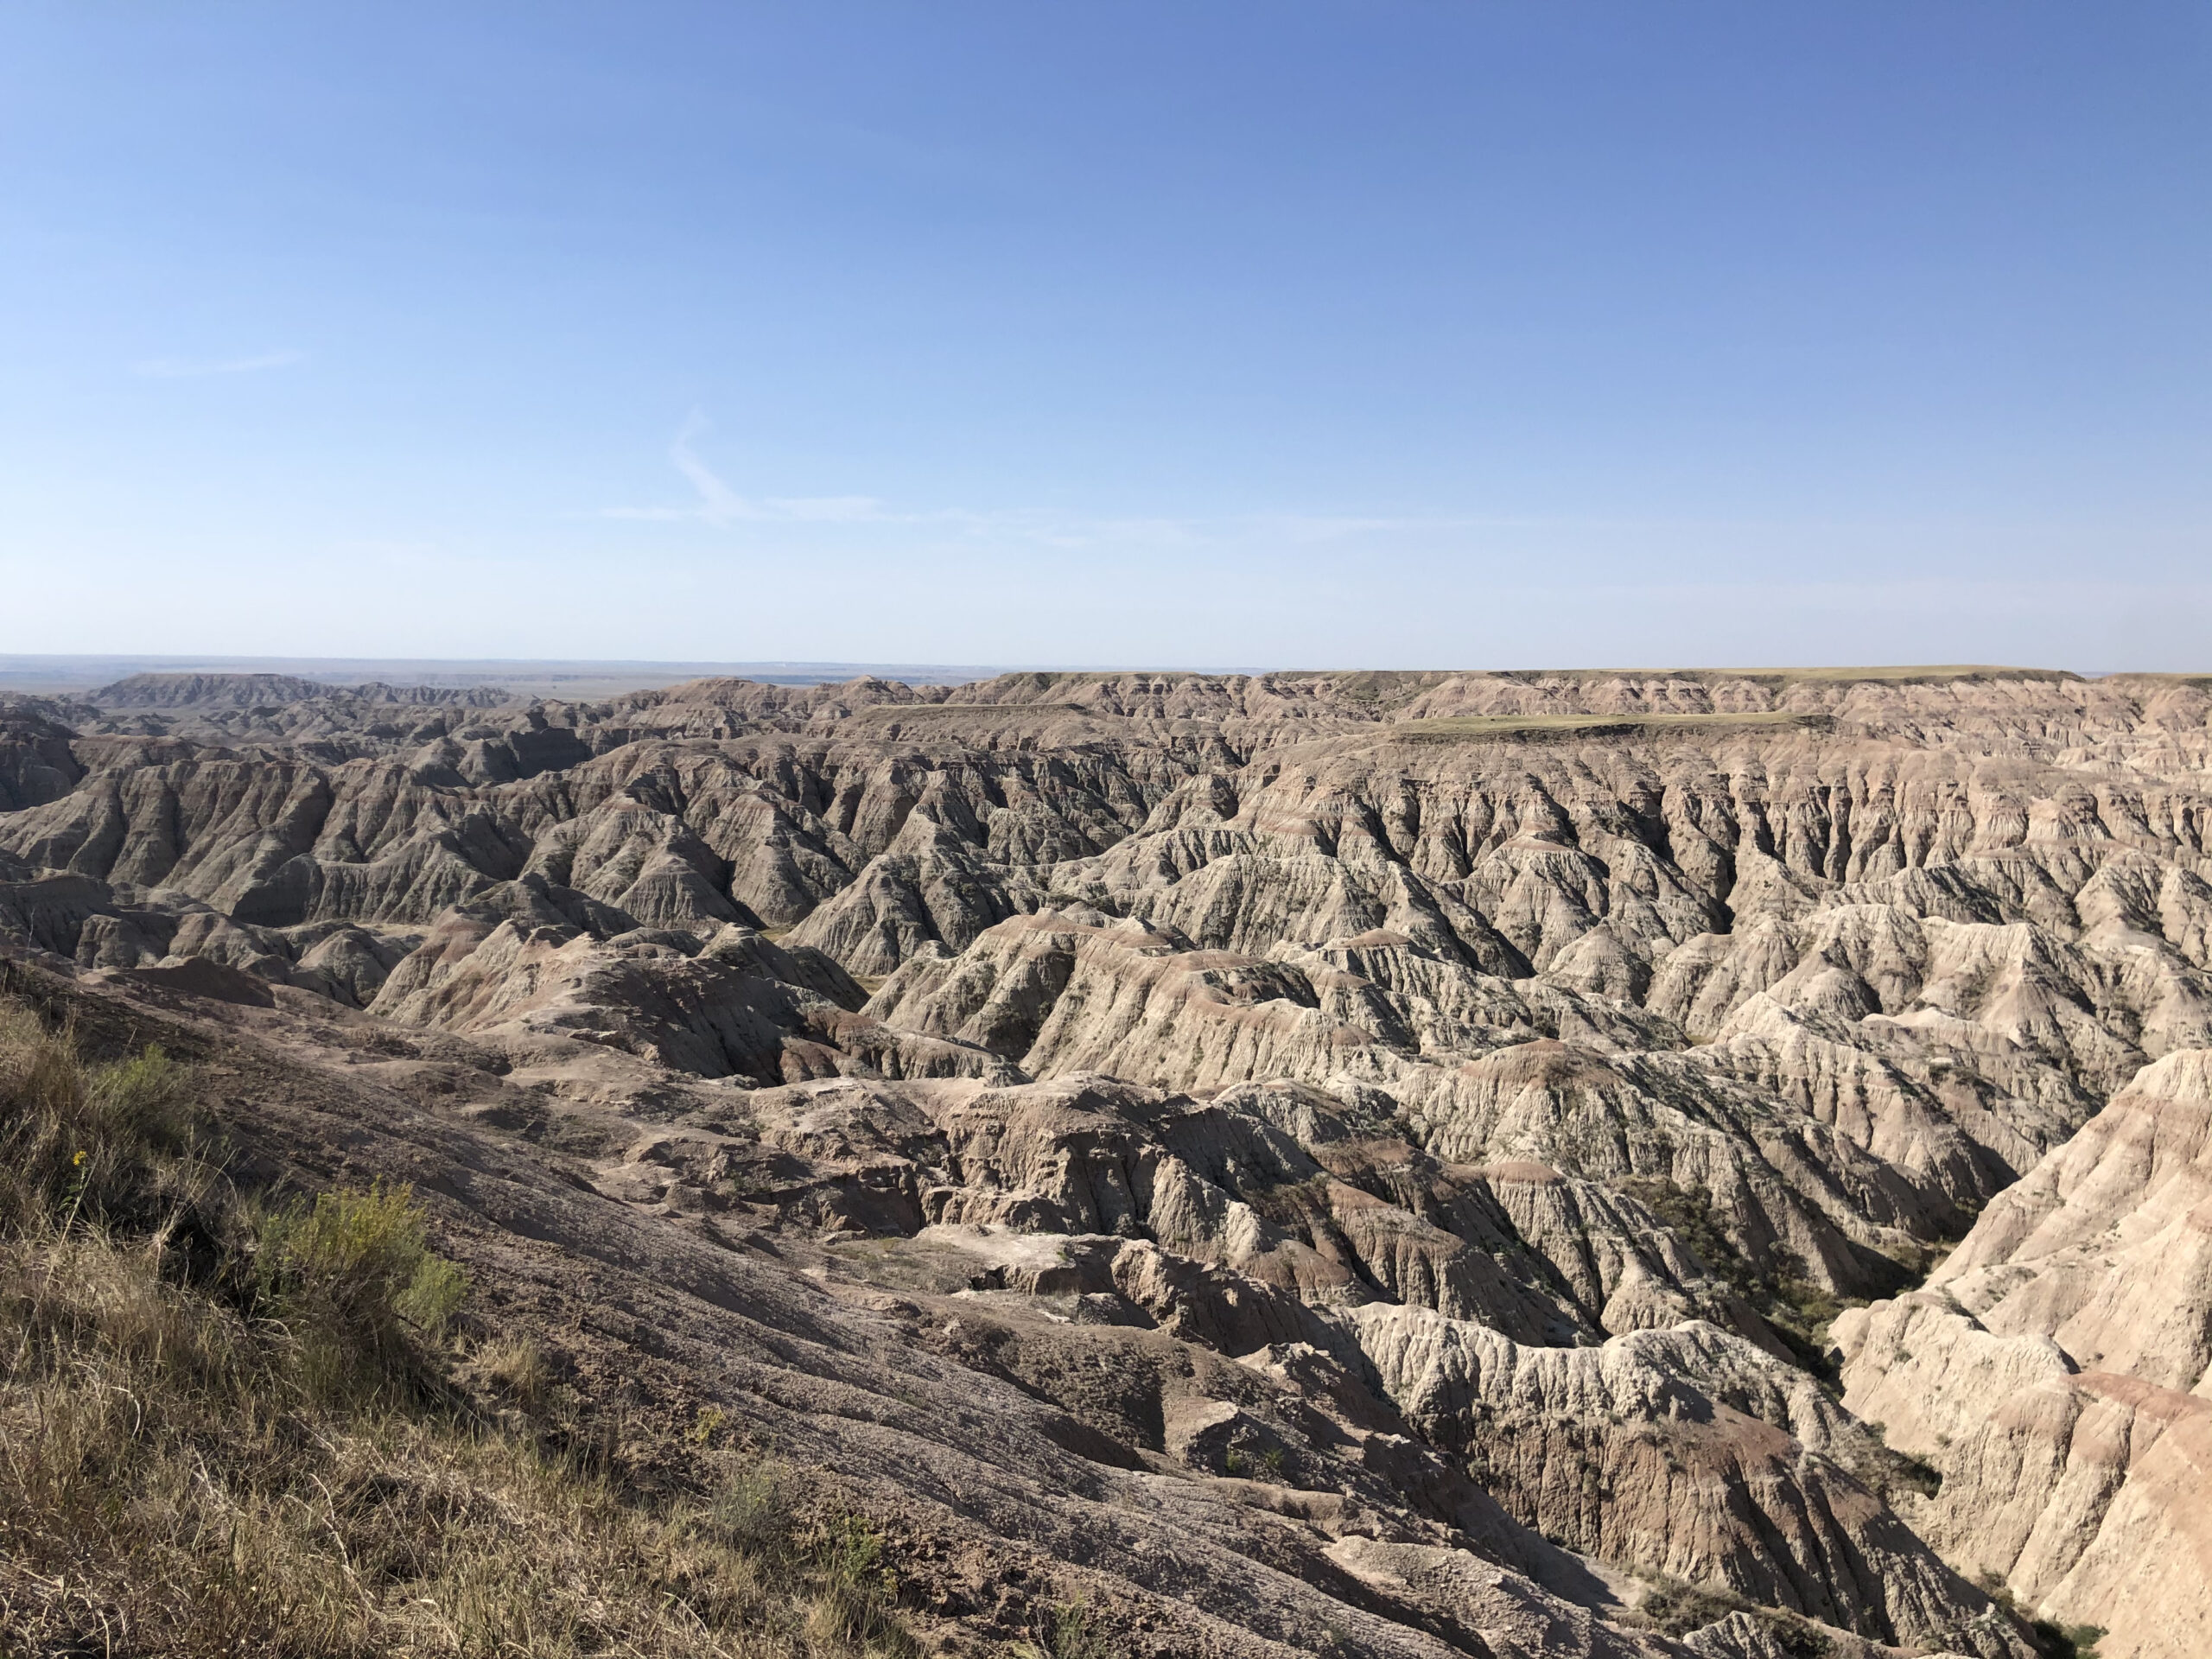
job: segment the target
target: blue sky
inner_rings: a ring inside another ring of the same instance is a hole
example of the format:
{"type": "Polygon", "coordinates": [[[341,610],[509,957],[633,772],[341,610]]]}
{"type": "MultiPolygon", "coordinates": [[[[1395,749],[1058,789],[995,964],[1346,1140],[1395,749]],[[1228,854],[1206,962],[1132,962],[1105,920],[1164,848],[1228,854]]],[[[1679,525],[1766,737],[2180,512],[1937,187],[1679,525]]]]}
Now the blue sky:
{"type": "Polygon", "coordinates": [[[1372,666],[2026,660],[2084,668],[2212,668],[2212,12],[2199,3],[1582,0],[804,5],[25,1],[0,16],[0,651],[1372,666]]]}

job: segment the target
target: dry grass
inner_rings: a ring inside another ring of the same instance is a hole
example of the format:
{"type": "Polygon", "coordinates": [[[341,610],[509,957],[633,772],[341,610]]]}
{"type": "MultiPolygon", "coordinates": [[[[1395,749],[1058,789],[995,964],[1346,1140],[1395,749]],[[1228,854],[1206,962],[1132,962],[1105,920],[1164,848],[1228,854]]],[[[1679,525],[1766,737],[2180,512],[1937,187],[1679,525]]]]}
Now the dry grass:
{"type": "Polygon", "coordinates": [[[380,1187],[265,1211],[229,1192],[187,1109],[190,1074],[149,1052],[119,1066],[92,1067],[22,1010],[0,1009],[0,1652],[14,1655],[499,1656],[510,1659],[617,1654],[826,1659],[918,1650],[898,1621],[877,1536],[863,1520],[818,1508],[803,1520],[790,1478],[759,1463],[698,1450],[702,1490],[675,1499],[637,1497],[617,1465],[559,1449],[592,1442],[587,1409],[526,1341],[485,1341],[462,1361],[448,1326],[465,1287],[430,1248],[410,1193],[380,1187]]]}
{"type": "Polygon", "coordinates": [[[1087,1608],[1079,1604],[1054,1605],[1040,1610],[1034,1618],[1034,1638],[1014,1645],[1012,1659],[1112,1659],[1113,1651],[1104,1637],[1093,1629],[1087,1608]]]}

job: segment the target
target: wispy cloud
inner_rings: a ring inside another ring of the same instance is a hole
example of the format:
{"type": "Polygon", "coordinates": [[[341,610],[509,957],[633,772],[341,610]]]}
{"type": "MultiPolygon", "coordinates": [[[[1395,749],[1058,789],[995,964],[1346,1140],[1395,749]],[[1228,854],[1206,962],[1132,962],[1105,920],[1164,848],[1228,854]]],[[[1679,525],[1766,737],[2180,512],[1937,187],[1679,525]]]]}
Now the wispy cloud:
{"type": "Polygon", "coordinates": [[[143,360],[130,365],[133,373],[144,378],[190,378],[257,372],[294,365],[305,360],[306,353],[297,351],[281,351],[245,357],[225,359],[162,358],[143,360]]]}
{"type": "Polygon", "coordinates": [[[706,416],[695,411],[671,441],[668,459],[696,494],[691,504],[605,508],[598,517],[631,521],[701,523],[719,527],[765,524],[867,524],[931,527],[970,538],[1019,541],[1070,550],[1098,545],[1193,550],[1261,535],[1298,541],[1325,541],[1366,533],[1455,528],[1477,521],[1451,519],[1249,515],[1208,518],[1166,517],[1089,517],[1029,508],[903,510],[866,495],[810,497],[749,496],[733,488],[699,454],[696,442],[709,428],[706,416]]]}
{"type": "MultiPolygon", "coordinates": [[[[1694,543],[1703,556],[1767,562],[1777,545],[1895,550],[1931,537],[2000,538],[2015,552],[2031,543],[2077,538],[2086,526],[1900,520],[1811,520],[1529,512],[1389,514],[1262,512],[1191,515],[1090,514],[1043,508],[903,505],[873,496],[753,496],[735,490],[700,454],[699,442],[711,423],[696,410],[671,440],[667,460],[694,493],[690,503],[602,508],[594,516],[609,519],[703,524],[735,532],[762,526],[846,526],[903,537],[945,551],[989,545],[1171,559],[1273,559],[1287,551],[1338,547],[1397,557],[1631,557],[1638,563],[1694,543]]],[[[2201,526],[2174,531],[2201,542],[2201,526]]]]}
{"type": "Polygon", "coordinates": [[[671,445],[670,460],[697,494],[696,503],[681,506],[619,507],[602,510],[601,517],[635,520],[701,522],[719,526],[740,523],[768,522],[855,523],[886,521],[893,518],[876,499],[864,496],[750,498],[737,492],[709,467],[693,445],[709,423],[696,412],[687,420],[671,445]]]}

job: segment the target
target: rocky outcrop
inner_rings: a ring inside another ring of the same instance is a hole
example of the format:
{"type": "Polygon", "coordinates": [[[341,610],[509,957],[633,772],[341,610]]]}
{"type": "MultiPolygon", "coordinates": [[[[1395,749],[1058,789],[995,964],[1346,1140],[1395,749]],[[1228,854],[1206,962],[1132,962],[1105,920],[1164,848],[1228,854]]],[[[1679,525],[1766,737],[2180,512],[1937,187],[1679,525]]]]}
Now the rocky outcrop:
{"type": "Polygon", "coordinates": [[[1548,1536],[1600,1558],[1659,1574],[1724,1585],[1740,1594],[1878,1639],[1999,1656],[2029,1651],[1983,1595],[1953,1572],[1848,1467],[1880,1461],[1871,1439],[1795,1368],[1707,1325],[1635,1333],[1594,1349],[1526,1349],[1488,1327],[1412,1309],[1374,1307],[1353,1315],[1391,1397],[1430,1440],[1465,1456],[1508,1509],[1548,1536]],[[1717,1484],[1733,1494],[1734,1503],[1715,1506],[1701,1494],[1717,1484]]]}
{"type": "Polygon", "coordinates": [[[635,927],[630,916],[533,874],[449,912],[379,991],[373,1011],[405,1023],[519,1044],[549,1038],[602,1045],[705,1078],[737,1076],[760,1084],[852,1071],[893,1077],[1019,1076],[1007,1063],[982,1050],[891,1029],[855,1009],[862,994],[835,963],[806,950],[785,950],[743,926],[725,925],[707,941],[681,929],[635,927]]]}
{"type": "Polygon", "coordinates": [[[740,923],[757,930],[760,921],[728,895],[728,867],[681,820],[627,798],[619,798],[573,819],[554,825],[535,842],[525,869],[541,874],[552,884],[573,888],[632,916],[640,926],[713,930],[722,923],[740,923]]]}
{"type": "Polygon", "coordinates": [[[979,855],[971,840],[961,837],[925,808],[911,814],[889,848],[867,865],[852,884],[818,907],[793,931],[797,941],[823,950],[862,976],[885,976],[929,944],[963,949],[988,926],[1043,902],[1044,893],[1026,876],[979,855]]]}
{"type": "Polygon", "coordinates": [[[1942,1469],[1944,1487],[1923,1522],[1928,1535],[1962,1565],[2003,1579],[2021,1599],[2063,1623],[2107,1626],[2112,1652],[2177,1656],[2193,1649],[2212,1608],[2212,1538],[2201,1495],[2212,1465],[2212,1051],[2176,1052],[2148,1067],[2069,1141],[1997,1199],[1923,1293],[1846,1316],[1836,1329],[1853,1408],[1887,1423],[1891,1440],[1942,1469]],[[2169,1620],[2139,1621],[2132,1610],[2150,1602],[2169,1611],[2169,1620]]]}
{"type": "Polygon", "coordinates": [[[13,812],[53,801],[67,794],[80,780],[85,770],[71,749],[72,729],[38,705],[0,698],[0,812],[13,812]]]}

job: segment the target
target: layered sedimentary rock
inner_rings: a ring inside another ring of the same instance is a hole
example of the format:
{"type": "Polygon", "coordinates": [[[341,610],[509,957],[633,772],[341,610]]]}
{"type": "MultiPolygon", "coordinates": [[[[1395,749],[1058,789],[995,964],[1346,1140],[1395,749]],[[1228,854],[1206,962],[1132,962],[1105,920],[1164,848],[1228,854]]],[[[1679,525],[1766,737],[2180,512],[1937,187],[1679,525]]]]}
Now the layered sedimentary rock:
{"type": "Polygon", "coordinates": [[[2212,1473],[2212,1050],[2176,1052],[2146,1068],[2067,1144],[1995,1201],[1922,1293],[1847,1315],[1836,1328],[1853,1408],[1887,1422],[1891,1440],[1943,1470],[1943,1491],[1926,1509],[1923,1529],[1966,1566],[2006,1580],[2018,1594],[2065,1623],[2108,1627],[2116,1653],[2177,1656],[2196,1650],[2212,1600],[2212,1516],[2203,1501],[2212,1473]],[[2134,1617],[2146,1605],[2165,1610],[2158,1622],[2134,1617]]]}
{"type": "Polygon", "coordinates": [[[2185,1653],[2212,1640],[2206,1547],[2190,1504],[2207,1399],[2202,1135],[2212,1030],[2212,690],[2188,679],[1936,670],[1919,674],[1011,676],[965,687],[708,682],[588,703],[212,678],[125,683],[86,704],[10,702],[0,724],[0,937],[124,995],[219,995],[264,1019],[340,1018],[490,1056],[531,1087],[485,1119],[583,1150],[608,1201],[742,1251],[835,1251],[855,1294],[957,1300],[944,1357],[1057,1402],[1095,1452],[1241,1492],[1312,1545],[1297,1572],[1465,1650],[1655,1652],[1897,1643],[1988,1655],[2027,1650],[1981,1580],[2060,1622],[2110,1626],[2105,1652],[2185,1653]]]}
{"type": "Polygon", "coordinates": [[[1764,1605],[1781,1606],[1880,1640],[1971,1651],[2009,1652],[2017,1640],[2000,1618],[1851,1471],[1853,1464],[1880,1479],[1884,1450],[1802,1372],[1710,1326],[1695,1323],[1616,1338],[1599,1348],[1527,1348],[1483,1325],[1409,1309],[1376,1307],[1358,1316],[1363,1336],[1392,1397],[1433,1443],[1469,1447],[1494,1492],[1548,1535],[1599,1557],[1681,1578],[1719,1582],[1764,1605]],[[1714,1506],[1703,1494],[1717,1485],[1739,1495],[1737,1503],[1714,1506]]]}

